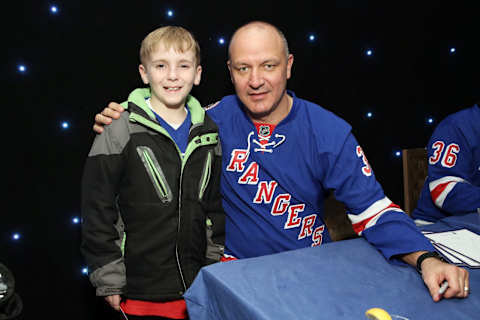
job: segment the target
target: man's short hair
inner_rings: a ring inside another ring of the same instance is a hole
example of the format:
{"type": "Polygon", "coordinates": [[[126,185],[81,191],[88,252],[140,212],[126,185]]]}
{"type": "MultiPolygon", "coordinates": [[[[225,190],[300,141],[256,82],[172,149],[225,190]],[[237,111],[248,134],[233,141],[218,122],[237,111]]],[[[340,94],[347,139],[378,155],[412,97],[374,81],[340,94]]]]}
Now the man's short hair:
{"type": "Polygon", "coordinates": [[[192,50],[194,51],[196,62],[195,60],[196,65],[200,65],[200,47],[197,41],[194,37],[191,32],[180,26],[165,26],[154,30],[147,35],[141,43],[140,54],[140,60],[142,64],[145,64],[148,58],[160,43],[164,45],[167,50],[173,47],[175,51],[182,53],[192,50]]]}

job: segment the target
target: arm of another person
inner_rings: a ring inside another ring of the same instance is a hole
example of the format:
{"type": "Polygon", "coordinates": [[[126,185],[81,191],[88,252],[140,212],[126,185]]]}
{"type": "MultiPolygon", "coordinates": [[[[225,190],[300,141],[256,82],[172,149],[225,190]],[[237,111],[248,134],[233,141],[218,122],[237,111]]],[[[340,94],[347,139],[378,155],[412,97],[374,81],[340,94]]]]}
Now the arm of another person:
{"type": "Polygon", "coordinates": [[[95,288],[97,296],[103,296],[113,309],[119,310],[120,297],[126,284],[125,268],[121,246],[121,240],[123,236],[123,224],[119,216],[116,204],[116,198],[119,181],[123,166],[118,142],[112,134],[111,130],[106,130],[103,134],[97,135],[85,164],[84,172],[82,180],[82,239],[81,250],[87,262],[90,280],[95,288]]]}
{"type": "Polygon", "coordinates": [[[437,207],[451,214],[464,214],[474,212],[480,207],[480,187],[476,186],[471,183],[473,176],[478,172],[477,165],[474,160],[472,147],[462,131],[455,122],[450,121],[440,123],[435,130],[428,144],[428,177],[427,181],[432,201],[437,207]]]}
{"type": "MultiPolygon", "coordinates": [[[[385,196],[382,188],[376,179],[363,151],[352,134],[350,133],[344,138],[344,143],[340,146],[335,158],[327,165],[330,169],[325,182],[326,188],[334,190],[336,199],[343,202],[349,210],[348,216],[356,233],[362,236],[382,253],[386,259],[392,259],[392,263],[398,258],[416,268],[417,259],[421,254],[434,250],[427,238],[422,234],[408,215],[385,196]]],[[[466,297],[469,293],[464,291],[464,287],[468,287],[468,274],[465,270],[436,259],[426,259],[422,264],[422,275],[424,283],[428,288],[434,301],[438,301],[441,297],[438,293],[439,288],[444,280],[449,280],[450,287],[442,297],[448,298],[457,297],[466,297]]]]}

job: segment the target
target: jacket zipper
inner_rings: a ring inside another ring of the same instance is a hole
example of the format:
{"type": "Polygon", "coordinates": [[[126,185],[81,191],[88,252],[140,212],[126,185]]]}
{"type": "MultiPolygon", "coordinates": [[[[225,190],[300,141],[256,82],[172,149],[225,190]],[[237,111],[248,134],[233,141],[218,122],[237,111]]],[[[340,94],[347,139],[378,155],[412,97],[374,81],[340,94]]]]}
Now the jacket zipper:
{"type": "MultiPolygon", "coordinates": [[[[173,142],[176,149],[181,163],[181,167],[179,188],[178,207],[179,207],[178,214],[178,218],[177,235],[181,234],[180,233],[181,217],[181,200],[182,196],[183,174],[184,168],[189,156],[196,148],[189,153],[188,154],[190,144],[200,144],[202,138],[195,137],[187,144],[187,148],[185,153],[188,158],[183,158],[181,152],[176,144],[173,140],[169,135],[164,133],[165,130],[159,125],[135,113],[131,113],[129,117],[130,121],[140,123],[166,136],[173,142]]],[[[179,257],[178,246],[178,242],[176,242],[175,247],[176,262],[178,267],[184,291],[188,290],[187,289],[179,257]]],[[[207,141],[210,141],[215,136],[211,143],[212,144],[217,142],[218,134],[207,134],[207,141]]],[[[190,134],[192,130],[197,126],[192,126],[190,129],[190,134]]]]}
{"type": "Polygon", "coordinates": [[[211,169],[212,155],[210,151],[207,153],[207,157],[205,161],[204,166],[199,184],[199,195],[197,199],[202,200],[204,193],[209,182],[210,177],[211,173],[211,169]]]}
{"type": "Polygon", "coordinates": [[[136,148],[139,155],[142,160],[156,192],[160,199],[164,203],[172,201],[172,195],[164,174],[152,150],[149,147],[141,146],[136,148]]]}

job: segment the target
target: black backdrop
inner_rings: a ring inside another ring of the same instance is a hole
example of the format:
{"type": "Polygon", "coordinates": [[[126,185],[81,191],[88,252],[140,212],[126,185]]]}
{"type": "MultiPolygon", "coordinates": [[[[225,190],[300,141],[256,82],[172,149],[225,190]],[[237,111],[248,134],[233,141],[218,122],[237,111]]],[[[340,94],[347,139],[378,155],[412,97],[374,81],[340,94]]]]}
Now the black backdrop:
{"type": "Polygon", "coordinates": [[[3,62],[1,71],[3,112],[5,209],[0,215],[0,261],[12,269],[17,281],[17,289],[24,301],[26,319],[56,313],[68,319],[107,319],[111,313],[101,300],[94,297],[94,290],[81,270],[85,263],[79,253],[80,225],[72,223],[72,218],[79,215],[79,185],[83,165],[94,135],[91,129],[94,115],[110,101],[122,101],[132,89],[142,85],[137,70],[139,45],[144,36],[156,27],[167,24],[179,24],[192,30],[202,46],[203,80],[193,93],[205,105],[233,92],[225,64],[228,41],[235,27],[254,18],[272,22],[284,31],[295,59],[292,78],[287,86],[299,96],[315,102],[335,112],[350,123],[387,195],[398,204],[403,204],[401,159],[394,156],[394,150],[424,146],[436,124],[448,114],[470,105],[480,97],[479,78],[479,6],[473,1],[404,1],[400,2],[340,0],[334,1],[190,1],[55,1],[59,11],[54,15],[49,11],[50,1],[15,1],[2,7],[3,62]],[[61,121],[69,121],[69,130],[62,129],[61,121]],[[15,231],[22,235],[18,241],[11,238],[15,231]],[[165,15],[168,8],[174,10],[173,18],[165,15]],[[225,37],[226,45],[217,43],[220,36],[225,37]],[[23,62],[26,72],[19,72],[17,68],[23,62]],[[364,53],[369,47],[374,51],[370,57],[364,53]],[[370,120],[365,115],[369,110],[374,114],[370,120]],[[313,43],[307,38],[311,34],[316,35],[313,43]],[[435,120],[427,125],[427,116],[435,120]]]}

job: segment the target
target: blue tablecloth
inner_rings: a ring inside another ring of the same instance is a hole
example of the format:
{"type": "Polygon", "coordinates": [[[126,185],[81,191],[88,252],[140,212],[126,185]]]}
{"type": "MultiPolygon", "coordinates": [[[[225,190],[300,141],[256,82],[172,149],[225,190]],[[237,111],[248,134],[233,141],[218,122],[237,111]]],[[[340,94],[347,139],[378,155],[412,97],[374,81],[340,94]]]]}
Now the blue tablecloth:
{"type": "Polygon", "coordinates": [[[471,293],[467,299],[445,299],[437,303],[433,301],[421,278],[413,268],[396,265],[387,262],[381,254],[362,238],[356,239],[326,244],[316,248],[307,248],[261,257],[216,264],[202,268],[195,281],[185,295],[190,318],[196,320],[235,319],[242,320],[253,319],[257,320],[268,319],[366,319],[364,314],[367,309],[374,307],[380,307],[394,314],[410,319],[446,319],[453,320],[480,319],[480,269],[469,269],[471,293]]]}
{"type": "Polygon", "coordinates": [[[472,213],[459,216],[453,216],[447,217],[433,224],[424,226],[420,230],[427,231],[440,232],[453,230],[465,228],[478,234],[480,234],[480,214],[476,213],[472,213]]]}

